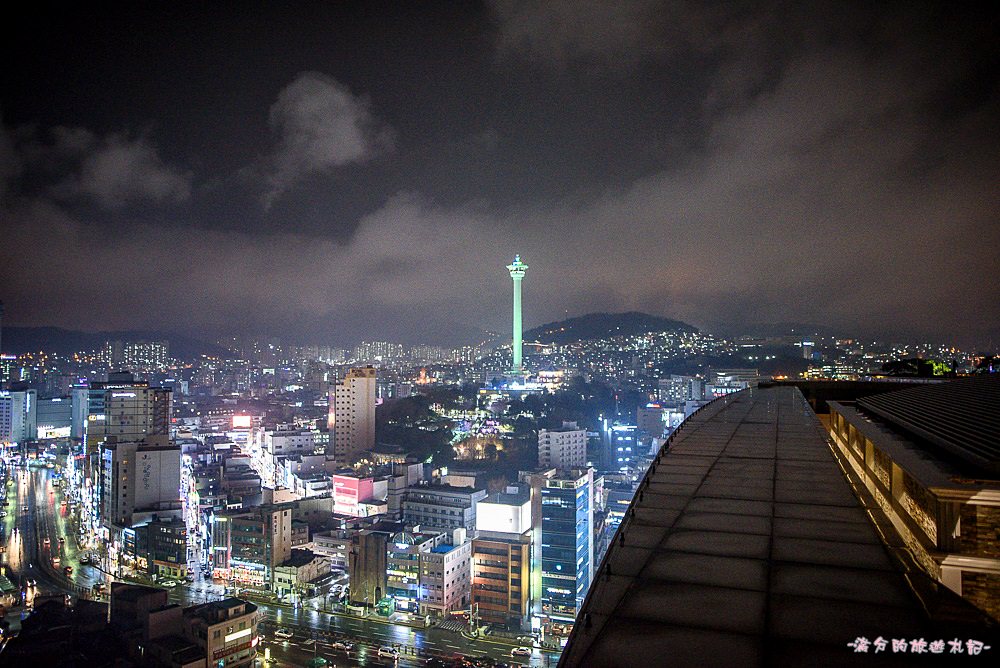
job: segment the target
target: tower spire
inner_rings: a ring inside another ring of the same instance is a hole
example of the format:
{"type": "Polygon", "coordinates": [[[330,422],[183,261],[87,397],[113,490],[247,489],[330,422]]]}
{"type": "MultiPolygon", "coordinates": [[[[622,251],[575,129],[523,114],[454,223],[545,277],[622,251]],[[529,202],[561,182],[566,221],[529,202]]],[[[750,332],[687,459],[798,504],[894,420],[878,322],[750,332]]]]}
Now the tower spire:
{"type": "Polygon", "coordinates": [[[522,327],[521,304],[521,284],[528,266],[522,262],[518,253],[512,263],[506,267],[509,272],[513,282],[513,313],[512,350],[513,356],[512,371],[516,374],[523,372],[522,361],[522,327]]]}

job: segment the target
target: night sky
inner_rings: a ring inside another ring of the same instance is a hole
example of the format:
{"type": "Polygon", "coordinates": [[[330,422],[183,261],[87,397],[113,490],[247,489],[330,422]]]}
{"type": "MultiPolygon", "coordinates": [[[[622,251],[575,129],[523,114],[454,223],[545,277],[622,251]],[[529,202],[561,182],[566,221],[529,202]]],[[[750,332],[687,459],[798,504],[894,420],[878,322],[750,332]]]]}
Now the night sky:
{"type": "Polygon", "coordinates": [[[523,287],[526,327],[592,311],[641,310],[711,328],[719,323],[805,322],[834,326],[847,334],[912,335],[971,346],[1000,342],[1000,16],[995,4],[631,2],[499,0],[491,3],[134,3],[117,8],[32,4],[4,17],[0,150],[0,295],[10,324],[75,328],[264,333],[324,343],[369,339],[444,342],[467,328],[508,329],[511,285],[504,266],[519,252],[530,267],[523,287]]]}

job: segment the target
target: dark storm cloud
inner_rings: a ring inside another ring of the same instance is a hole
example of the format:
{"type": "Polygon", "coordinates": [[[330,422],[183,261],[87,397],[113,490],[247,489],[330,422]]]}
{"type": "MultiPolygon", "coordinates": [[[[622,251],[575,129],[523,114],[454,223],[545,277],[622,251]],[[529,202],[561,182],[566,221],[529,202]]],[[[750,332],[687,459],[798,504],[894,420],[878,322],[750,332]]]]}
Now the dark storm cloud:
{"type": "Polygon", "coordinates": [[[18,128],[17,138],[4,133],[4,141],[10,152],[7,163],[17,165],[16,171],[8,177],[26,175],[29,182],[25,187],[38,186],[48,195],[60,201],[88,200],[106,209],[114,210],[138,203],[162,203],[183,202],[191,196],[192,173],[166,164],[149,138],[142,135],[132,137],[124,133],[112,133],[102,138],[86,128],[57,126],[41,134],[31,127],[18,128]]]}
{"type": "MultiPolygon", "coordinates": [[[[898,332],[969,342],[997,335],[1000,298],[994,255],[1000,236],[997,57],[996,22],[920,5],[861,7],[847,13],[837,5],[633,3],[497,3],[488,16],[453,18],[455,34],[477,34],[461,60],[395,45],[368,71],[329,70],[317,59],[273,84],[244,115],[270,121],[274,135],[261,137],[222,173],[183,162],[162,126],[144,134],[98,133],[80,119],[62,119],[63,131],[8,122],[0,142],[4,232],[1,274],[8,314],[20,322],[88,327],[236,327],[332,340],[385,335],[439,337],[456,322],[506,330],[510,283],[503,266],[519,251],[531,268],[525,281],[525,319],[529,326],[588,311],[638,308],[694,322],[815,321],[843,328],[845,333],[898,332]],[[93,178],[73,192],[146,198],[130,225],[110,227],[100,213],[55,196],[61,183],[83,184],[87,160],[114,145],[115,139],[138,155],[132,163],[146,188],[93,178]],[[251,173],[259,190],[249,204],[233,191],[234,175],[251,173]],[[63,156],[47,180],[39,176],[40,145],[63,156]],[[417,61],[429,79],[391,78],[417,61]],[[227,207],[236,222],[221,226],[213,219],[227,207]]],[[[415,46],[450,45],[419,21],[405,35],[415,46]]],[[[131,132],[151,121],[139,116],[131,132]]]]}

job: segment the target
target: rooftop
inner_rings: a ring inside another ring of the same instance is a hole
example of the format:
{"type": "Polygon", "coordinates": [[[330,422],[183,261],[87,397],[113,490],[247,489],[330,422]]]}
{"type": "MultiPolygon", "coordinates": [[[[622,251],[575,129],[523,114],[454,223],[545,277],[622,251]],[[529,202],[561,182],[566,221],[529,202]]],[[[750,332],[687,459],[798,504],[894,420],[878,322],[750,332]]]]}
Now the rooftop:
{"type": "Polygon", "coordinates": [[[628,648],[628,665],[658,665],[668,656],[672,665],[852,665],[858,658],[848,644],[858,638],[937,638],[947,632],[937,621],[933,627],[894,560],[887,551],[833,457],[817,417],[794,386],[746,390],[712,402],[686,421],[648,472],[595,578],[560,663],[561,667],[625,665],[622,648],[628,648]]]}
{"type": "Polygon", "coordinates": [[[283,567],[301,567],[309,564],[317,557],[311,550],[294,548],[291,551],[291,557],[280,565],[283,567]]]}
{"type": "Polygon", "coordinates": [[[864,410],[890,423],[893,427],[930,442],[971,465],[994,474],[1000,473],[1000,374],[986,374],[979,376],[960,379],[944,383],[919,386],[858,399],[857,405],[864,410]]]}
{"type": "Polygon", "coordinates": [[[218,623],[228,618],[229,611],[235,608],[241,608],[242,612],[237,613],[240,615],[253,613],[257,610],[257,606],[244,600],[233,597],[193,606],[184,610],[185,617],[196,617],[200,618],[210,625],[218,623]]]}
{"type": "Polygon", "coordinates": [[[530,500],[530,496],[531,488],[525,484],[520,486],[510,486],[503,492],[496,492],[479,501],[479,504],[522,505],[530,500]]]}

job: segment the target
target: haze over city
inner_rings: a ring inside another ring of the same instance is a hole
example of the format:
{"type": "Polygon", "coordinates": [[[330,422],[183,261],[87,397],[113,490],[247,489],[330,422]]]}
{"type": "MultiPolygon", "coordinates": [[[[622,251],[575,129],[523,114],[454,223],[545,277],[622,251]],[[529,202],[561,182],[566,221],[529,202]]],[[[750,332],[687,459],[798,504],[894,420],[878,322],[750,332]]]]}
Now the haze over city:
{"type": "Polygon", "coordinates": [[[701,326],[801,322],[835,327],[851,335],[891,335],[978,346],[997,340],[1000,297],[994,259],[1000,227],[996,8],[928,3],[877,3],[845,9],[834,3],[751,3],[735,6],[671,2],[499,2],[409,7],[391,3],[315,3],[303,6],[143,4],[99,8],[32,6],[4,25],[0,147],[0,277],[7,324],[91,330],[157,329],[193,333],[265,333],[302,341],[353,341],[366,337],[434,343],[462,328],[504,331],[507,294],[502,265],[518,252],[533,266],[525,287],[525,327],[593,311],[641,310],[701,326]]]}

